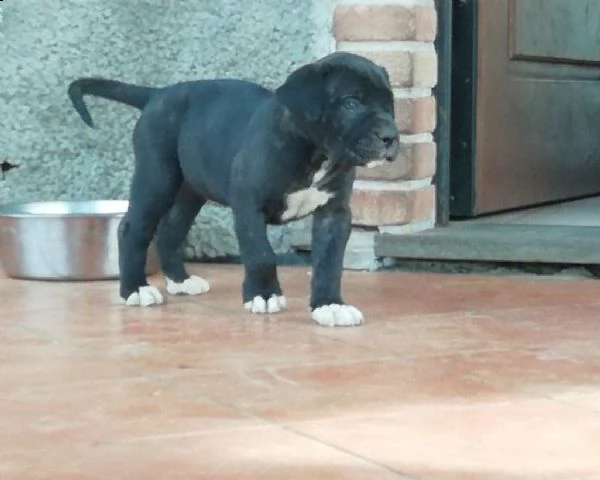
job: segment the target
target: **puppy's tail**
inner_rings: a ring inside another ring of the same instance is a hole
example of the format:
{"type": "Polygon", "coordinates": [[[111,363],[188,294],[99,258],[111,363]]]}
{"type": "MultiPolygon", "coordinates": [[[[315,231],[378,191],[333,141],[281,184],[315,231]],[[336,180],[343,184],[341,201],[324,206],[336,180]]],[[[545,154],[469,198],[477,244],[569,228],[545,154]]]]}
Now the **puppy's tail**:
{"type": "Polygon", "coordinates": [[[153,94],[158,89],[149,87],[133,85],[118,81],[100,78],[81,78],[72,82],[68,88],[68,95],[75,109],[86,124],[94,129],[94,124],[89,111],[83,97],[86,95],[90,95],[120,102],[139,109],[143,109],[153,94]]]}

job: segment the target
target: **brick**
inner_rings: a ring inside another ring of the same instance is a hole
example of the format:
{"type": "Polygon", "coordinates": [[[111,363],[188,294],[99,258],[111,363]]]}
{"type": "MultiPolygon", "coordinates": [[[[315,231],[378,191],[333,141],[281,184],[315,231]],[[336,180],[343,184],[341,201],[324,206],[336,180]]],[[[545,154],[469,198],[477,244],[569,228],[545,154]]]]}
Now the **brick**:
{"type": "Polygon", "coordinates": [[[423,143],[401,144],[401,149],[398,158],[393,162],[378,167],[370,168],[357,168],[357,178],[367,180],[386,180],[390,181],[399,180],[417,180],[431,177],[435,174],[436,168],[436,144],[432,142],[427,142],[423,143]]]}
{"type": "Polygon", "coordinates": [[[396,122],[402,134],[431,133],[435,130],[437,117],[436,106],[436,99],[432,96],[427,97],[409,98],[396,98],[394,101],[394,106],[396,122]]]}
{"type": "Polygon", "coordinates": [[[415,21],[416,25],[415,30],[416,31],[415,38],[416,41],[429,42],[433,42],[437,38],[438,28],[438,19],[436,10],[434,6],[415,6],[415,21]]]}
{"type": "Polygon", "coordinates": [[[352,197],[351,202],[353,225],[368,226],[401,225],[429,219],[435,210],[435,188],[433,184],[412,190],[396,190],[380,188],[355,188],[352,197]]]}
{"type": "Polygon", "coordinates": [[[435,40],[437,29],[437,18],[434,6],[391,4],[368,5],[360,4],[353,5],[338,5],[334,11],[333,27],[334,35],[337,40],[350,41],[414,41],[431,42],[435,40]]]}
{"type": "Polygon", "coordinates": [[[432,177],[436,174],[437,158],[437,144],[433,142],[422,143],[412,144],[413,149],[412,153],[413,157],[409,174],[408,179],[423,179],[432,177]]]}
{"type": "Polygon", "coordinates": [[[391,86],[404,88],[413,87],[418,87],[433,88],[437,83],[437,54],[433,51],[375,50],[360,50],[351,48],[344,50],[366,57],[381,66],[386,68],[389,74],[391,86]]]}
{"type": "Polygon", "coordinates": [[[438,79],[438,61],[437,54],[432,51],[419,51],[414,53],[412,60],[412,82],[414,86],[428,87],[432,88],[436,86],[438,79]]]}

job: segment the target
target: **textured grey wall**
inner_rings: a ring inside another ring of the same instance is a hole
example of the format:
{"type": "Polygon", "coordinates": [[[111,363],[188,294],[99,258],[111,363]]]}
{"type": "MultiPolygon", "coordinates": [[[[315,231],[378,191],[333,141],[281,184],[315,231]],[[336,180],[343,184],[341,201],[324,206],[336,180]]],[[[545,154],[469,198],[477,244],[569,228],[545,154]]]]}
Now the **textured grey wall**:
{"type": "MultiPolygon", "coordinates": [[[[330,31],[332,0],[131,0],[120,2],[96,0],[4,0],[0,13],[0,160],[6,158],[22,167],[8,173],[6,181],[0,183],[0,202],[15,201],[126,198],[133,165],[131,133],[138,114],[134,109],[106,101],[89,99],[90,109],[99,129],[88,129],[73,111],[66,96],[66,88],[70,80],[83,75],[101,75],[144,84],[159,85],[197,78],[238,77],[256,81],[270,87],[279,84],[293,68],[330,52],[333,48],[330,31]]],[[[190,257],[236,255],[238,246],[232,231],[230,210],[210,205],[202,212],[188,239],[186,251],[190,257]]],[[[273,229],[270,236],[278,252],[287,251],[289,243],[288,229],[273,229]]]]}

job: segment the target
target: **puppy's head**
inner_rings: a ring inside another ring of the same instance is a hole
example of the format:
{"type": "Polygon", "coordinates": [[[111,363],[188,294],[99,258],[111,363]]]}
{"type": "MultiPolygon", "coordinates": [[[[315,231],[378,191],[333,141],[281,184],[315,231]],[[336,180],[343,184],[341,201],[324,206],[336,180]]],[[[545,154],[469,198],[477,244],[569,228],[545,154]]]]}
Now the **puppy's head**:
{"type": "Polygon", "coordinates": [[[396,158],[399,150],[398,130],[395,124],[394,114],[393,97],[387,72],[381,67],[361,56],[344,52],[337,52],[311,64],[306,65],[293,72],[282,86],[277,89],[276,98],[288,111],[293,121],[323,148],[333,162],[345,162],[355,166],[369,165],[373,162],[392,161],[396,158]]]}

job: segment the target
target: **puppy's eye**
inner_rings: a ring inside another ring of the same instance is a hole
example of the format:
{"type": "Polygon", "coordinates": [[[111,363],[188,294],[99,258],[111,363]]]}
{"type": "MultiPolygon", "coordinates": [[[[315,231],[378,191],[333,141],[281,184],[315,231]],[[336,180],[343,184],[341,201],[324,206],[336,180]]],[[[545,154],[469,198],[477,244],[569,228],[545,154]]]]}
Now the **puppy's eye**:
{"type": "Polygon", "coordinates": [[[354,97],[347,97],[343,99],[343,103],[342,104],[345,108],[349,110],[353,110],[359,107],[360,106],[360,102],[358,98],[354,97]]]}

